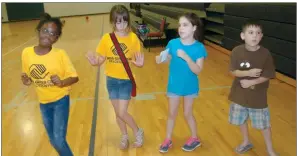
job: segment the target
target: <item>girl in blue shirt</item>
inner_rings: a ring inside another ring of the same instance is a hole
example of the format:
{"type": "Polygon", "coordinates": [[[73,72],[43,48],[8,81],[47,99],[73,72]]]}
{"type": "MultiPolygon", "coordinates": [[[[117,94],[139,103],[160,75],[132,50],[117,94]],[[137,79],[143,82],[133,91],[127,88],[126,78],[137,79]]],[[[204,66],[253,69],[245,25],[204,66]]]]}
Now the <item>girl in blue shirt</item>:
{"type": "MultiPolygon", "coordinates": [[[[197,76],[201,71],[203,67],[204,58],[207,56],[207,53],[204,46],[201,42],[203,41],[202,28],[202,23],[200,19],[196,14],[192,13],[187,13],[179,18],[179,26],[178,31],[180,38],[172,39],[168,44],[166,48],[168,52],[167,58],[170,62],[169,69],[169,74],[167,90],[167,95],[169,99],[169,113],[167,123],[167,127],[166,138],[160,147],[159,151],[162,153],[168,152],[168,149],[172,146],[172,142],[171,138],[176,118],[178,111],[179,101],[180,97],[184,97],[184,115],[186,119],[192,134],[186,142],[182,148],[185,151],[192,151],[201,145],[200,140],[197,135],[197,128],[196,121],[193,115],[193,104],[194,98],[198,96],[199,88],[199,80],[197,76]]],[[[156,56],[156,62],[159,63],[161,62],[161,56],[156,56]]]]}

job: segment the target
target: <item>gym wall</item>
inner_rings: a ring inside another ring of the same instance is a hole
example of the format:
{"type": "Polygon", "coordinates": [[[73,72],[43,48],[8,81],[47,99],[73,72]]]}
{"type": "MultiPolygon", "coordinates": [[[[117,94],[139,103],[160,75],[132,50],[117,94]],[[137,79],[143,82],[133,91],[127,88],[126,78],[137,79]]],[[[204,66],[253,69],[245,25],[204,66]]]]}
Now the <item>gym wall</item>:
{"type": "Polygon", "coordinates": [[[236,46],[243,43],[240,37],[241,27],[246,20],[250,18],[258,19],[260,23],[263,27],[263,31],[264,35],[262,40],[260,44],[269,49],[273,56],[277,71],[284,74],[288,76],[296,79],[296,4],[290,3],[273,3],[242,4],[244,3],[237,4],[225,3],[224,26],[224,30],[223,45],[226,49],[231,50],[236,46]]]}
{"type": "Polygon", "coordinates": [[[7,12],[6,8],[6,4],[5,3],[1,3],[1,10],[2,22],[7,22],[8,20],[7,12]]]}
{"type": "Polygon", "coordinates": [[[2,3],[1,8],[2,8],[1,12],[2,16],[2,22],[27,20],[38,19],[39,19],[40,15],[40,13],[45,12],[46,12],[53,16],[58,17],[70,16],[85,15],[92,14],[109,13],[111,7],[117,4],[122,4],[129,8],[129,3],[108,3],[100,2],[94,3],[96,2],[88,3],[81,3],[75,2],[77,3],[2,3]]]}
{"type": "Polygon", "coordinates": [[[98,3],[92,2],[94,3],[44,3],[44,7],[45,11],[46,12],[53,16],[65,16],[84,15],[90,14],[105,13],[109,13],[113,5],[120,4],[126,5],[127,8],[129,8],[129,3],[108,3],[100,2],[102,3],[96,2],[98,3]]]}

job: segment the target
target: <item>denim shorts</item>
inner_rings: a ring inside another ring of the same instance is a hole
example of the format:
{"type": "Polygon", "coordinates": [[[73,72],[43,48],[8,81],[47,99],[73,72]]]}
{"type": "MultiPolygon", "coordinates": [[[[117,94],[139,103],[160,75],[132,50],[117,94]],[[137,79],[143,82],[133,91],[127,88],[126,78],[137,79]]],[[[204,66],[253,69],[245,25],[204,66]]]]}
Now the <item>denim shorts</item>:
{"type": "Polygon", "coordinates": [[[173,98],[176,97],[183,97],[194,98],[198,97],[198,93],[195,93],[187,95],[182,96],[180,95],[174,94],[176,93],[167,92],[167,97],[170,97],[168,98],[173,97],[173,98]]]}
{"type": "Polygon", "coordinates": [[[112,100],[116,99],[125,100],[130,100],[131,98],[132,87],[132,83],[131,80],[124,79],[120,79],[114,78],[107,76],[106,80],[107,82],[107,88],[109,95],[109,99],[112,100]]]}

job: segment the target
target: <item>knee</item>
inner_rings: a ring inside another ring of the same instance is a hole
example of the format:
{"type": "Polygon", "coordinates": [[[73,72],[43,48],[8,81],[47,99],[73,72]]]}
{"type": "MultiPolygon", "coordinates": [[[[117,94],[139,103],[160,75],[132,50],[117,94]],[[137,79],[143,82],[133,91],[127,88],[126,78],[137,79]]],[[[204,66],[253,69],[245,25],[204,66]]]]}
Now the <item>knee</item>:
{"type": "Polygon", "coordinates": [[[57,147],[55,139],[51,138],[50,137],[50,142],[52,146],[56,149],[57,147]]]}
{"type": "Polygon", "coordinates": [[[116,120],[118,121],[122,121],[123,119],[118,115],[116,115],[116,120]]]}
{"type": "Polygon", "coordinates": [[[126,111],[121,111],[117,114],[117,118],[119,118],[124,119],[127,113],[126,111]]]}
{"type": "Polygon", "coordinates": [[[177,115],[177,111],[175,112],[169,112],[169,119],[175,120],[175,119],[177,115]]]}
{"type": "Polygon", "coordinates": [[[190,111],[184,111],[184,118],[187,119],[187,120],[192,118],[193,116],[192,112],[190,111]]]}
{"type": "Polygon", "coordinates": [[[56,136],[50,140],[51,143],[58,151],[64,148],[66,143],[66,139],[62,137],[60,137],[56,136]]]}
{"type": "Polygon", "coordinates": [[[116,120],[123,120],[123,118],[125,114],[124,112],[117,111],[116,113],[115,111],[116,116],[116,120]]]}

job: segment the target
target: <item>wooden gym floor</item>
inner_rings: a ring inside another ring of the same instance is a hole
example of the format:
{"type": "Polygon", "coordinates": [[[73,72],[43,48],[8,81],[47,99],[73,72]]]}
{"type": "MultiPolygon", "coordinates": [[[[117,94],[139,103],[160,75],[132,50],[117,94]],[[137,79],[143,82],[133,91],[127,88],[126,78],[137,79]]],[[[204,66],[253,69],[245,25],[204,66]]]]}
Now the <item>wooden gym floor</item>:
{"type": "MultiPolygon", "coordinates": [[[[108,99],[105,80],[104,71],[100,70],[98,80],[96,76],[97,69],[89,65],[85,57],[87,50],[95,50],[102,34],[111,31],[107,14],[90,16],[88,23],[84,16],[63,18],[67,21],[62,36],[54,46],[65,49],[70,57],[79,75],[80,81],[73,86],[71,93],[71,105],[67,139],[75,155],[80,156],[87,156],[90,151],[94,151],[94,155],[101,156],[156,156],[161,155],[158,150],[159,146],[165,137],[168,102],[165,96],[168,72],[168,64],[157,65],[154,58],[163,49],[154,47],[150,52],[143,48],[145,56],[145,65],[141,70],[133,67],[138,87],[138,96],[130,102],[129,111],[135,118],[140,127],[144,128],[145,134],[145,143],[143,147],[138,149],[129,148],[126,152],[119,150],[117,146],[119,141],[120,132],[117,126],[112,106],[108,99]],[[97,79],[99,83],[97,96],[95,92],[97,79]],[[98,105],[93,118],[94,105],[98,105]],[[98,102],[95,101],[98,95],[98,102]],[[92,124],[93,120],[97,122],[92,124]]],[[[20,79],[21,69],[21,53],[24,48],[38,43],[35,30],[38,21],[26,21],[22,22],[6,23],[2,24],[2,151],[3,156],[56,156],[56,152],[50,144],[43,125],[36,94],[33,86],[29,87],[23,86],[20,79]]],[[[197,156],[235,156],[234,149],[241,141],[241,135],[238,128],[228,123],[229,102],[227,99],[232,79],[228,72],[229,56],[210,46],[206,46],[208,54],[202,73],[199,75],[201,88],[201,92],[194,105],[194,112],[198,125],[198,133],[202,140],[202,146],[193,152],[182,152],[181,147],[189,136],[190,132],[184,119],[182,107],[180,107],[173,135],[174,146],[166,155],[173,156],[197,156]]],[[[283,156],[296,156],[296,108],[295,87],[287,84],[277,79],[273,79],[268,94],[268,99],[271,112],[273,140],[276,151],[283,156]]],[[[256,147],[244,156],[262,156],[266,155],[264,140],[260,131],[250,128],[250,138],[256,147]]],[[[129,128],[130,141],[134,138],[129,128]]]]}

